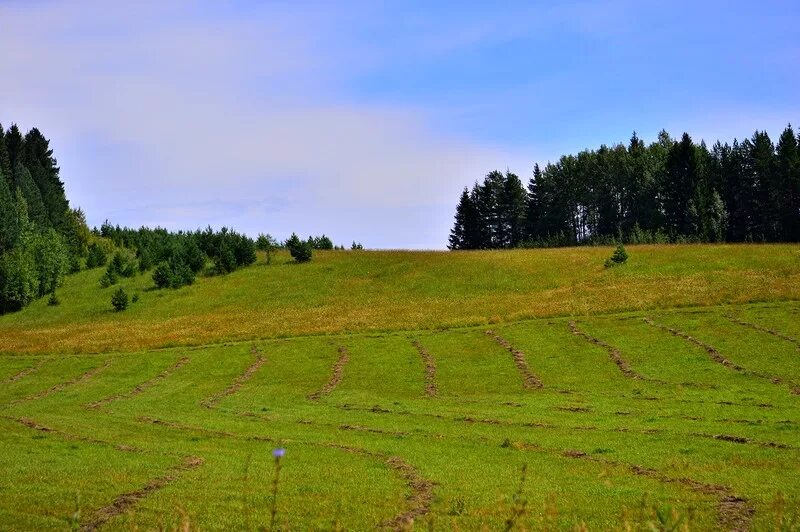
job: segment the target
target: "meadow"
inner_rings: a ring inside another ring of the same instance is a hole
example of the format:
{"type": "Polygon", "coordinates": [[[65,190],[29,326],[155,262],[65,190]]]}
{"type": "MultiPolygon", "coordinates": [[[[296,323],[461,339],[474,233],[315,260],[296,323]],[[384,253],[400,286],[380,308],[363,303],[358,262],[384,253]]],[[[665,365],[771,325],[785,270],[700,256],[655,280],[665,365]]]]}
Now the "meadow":
{"type": "Polygon", "coordinates": [[[56,308],[41,300],[19,313],[0,317],[0,529],[270,529],[274,504],[276,529],[371,529],[670,530],[674,529],[791,530],[800,526],[800,252],[798,245],[740,246],[631,246],[629,264],[604,270],[608,248],[453,253],[399,252],[320,252],[310,265],[288,265],[285,256],[178,290],[154,291],[147,275],[124,282],[141,299],[122,314],[110,311],[110,290],[98,288],[99,270],[68,277],[56,308]],[[276,499],[272,496],[276,448],[284,448],[276,499]]]}

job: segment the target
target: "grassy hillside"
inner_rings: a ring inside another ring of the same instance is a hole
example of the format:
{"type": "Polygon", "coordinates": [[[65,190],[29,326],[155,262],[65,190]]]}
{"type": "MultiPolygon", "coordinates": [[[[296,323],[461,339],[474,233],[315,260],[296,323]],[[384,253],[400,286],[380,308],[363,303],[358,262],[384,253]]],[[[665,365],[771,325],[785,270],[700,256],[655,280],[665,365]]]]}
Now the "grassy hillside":
{"type": "Polygon", "coordinates": [[[560,318],[503,324],[447,331],[343,335],[269,340],[237,345],[118,354],[0,356],[0,529],[62,529],[73,526],[119,530],[168,528],[217,529],[269,527],[274,447],[286,447],[277,500],[277,522],[281,529],[405,529],[502,529],[510,518],[518,529],[651,530],[679,519],[693,529],[776,529],[798,519],[800,442],[800,352],[800,304],[790,302],[580,318],[560,318]],[[522,465],[528,466],[525,480],[520,491],[522,465]]]}
{"type": "Polygon", "coordinates": [[[122,314],[110,311],[110,289],[99,289],[100,269],[71,277],[60,292],[61,306],[49,307],[41,300],[19,314],[0,316],[0,530],[269,529],[275,502],[277,530],[376,529],[671,530],[676,523],[691,529],[796,530],[800,520],[800,251],[798,245],[630,247],[630,264],[609,270],[602,268],[610,248],[465,253],[321,252],[310,265],[288,264],[286,257],[174,291],[154,291],[148,275],[122,283],[142,299],[122,314]],[[277,499],[272,498],[273,448],[285,448],[277,499]]]}
{"type": "Polygon", "coordinates": [[[689,245],[685,246],[632,246],[630,262],[625,267],[607,270],[602,265],[611,248],[587,248],[446,253],[430,252],[318,252],[311,264],[296,265],[280,254],[272,265],[259,264],[222,277],[200,278],[195,285],[177,290],[154,291],[149,273],[121,284],[141,298],[125,313],[112,313],[109,302],[112,289],[99,289],[100,268],[69,277],[59,294],[62,305],[50,308],[43,299],[18,313],[0,317],[0,353],[105,352],[314,334],[439,328],[503,322],[536,317],[597,315],[612,312],[766,301],[800,299],[800,245],[689,245]]]}

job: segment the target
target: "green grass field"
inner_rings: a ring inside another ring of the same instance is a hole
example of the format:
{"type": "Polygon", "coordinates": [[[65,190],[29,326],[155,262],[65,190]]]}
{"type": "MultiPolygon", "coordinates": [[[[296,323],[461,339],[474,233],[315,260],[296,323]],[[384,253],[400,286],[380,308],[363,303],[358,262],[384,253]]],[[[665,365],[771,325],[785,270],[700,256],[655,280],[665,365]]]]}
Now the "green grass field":
{"type": "Polygon", "coordinates": [[[257,265],[225,277],[199,279],[196,285],[175,291],[150,291],[147,275],[126,282],[142,299],[123,314],[110,312],[110,291],[98,288],[99,270],[68,278],[57,308],[40,301],[20,313],[0,318],[0,529],[269,529],[275,447],[285,447],[276,507],[280,529],[506,529],[668,530],[675,520],[692,529],[791,530],[800,524],[800,246],[632,246],[630,264],[607,271],[601,266],[609,248],[470,253],[348,252],[320,253],[310,265],[257,265]]]}

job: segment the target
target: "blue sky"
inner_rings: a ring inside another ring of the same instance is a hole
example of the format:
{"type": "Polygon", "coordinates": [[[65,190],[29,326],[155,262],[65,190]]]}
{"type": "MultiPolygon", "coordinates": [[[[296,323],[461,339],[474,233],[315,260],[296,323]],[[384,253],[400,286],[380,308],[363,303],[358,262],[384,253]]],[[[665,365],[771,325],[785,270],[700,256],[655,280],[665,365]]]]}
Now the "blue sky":
{"type": "Polygon", "coordinates": [[[661,128],[710,140],[749,136],[756,129],[766,129],[774,138],[789,121],[800,123],[800,4],[789,2],[469,2],[113,2],[94,0],[59,2],[0,0],[0,122],[39,127],[52,141],[72,205],[83,207],[92,225],[107,219],[124,225],[160,225],[177,229],[228,225],[254,235],[262,230],[284,239],[293,230],[302,235],[326,233],[342,244],[357,239],[372,248],[444,248],[460,189],[496,168],[508,168],[528,179],[533,164],[604,143],[626,141],[634,129],[650,141],[661,128]]]}

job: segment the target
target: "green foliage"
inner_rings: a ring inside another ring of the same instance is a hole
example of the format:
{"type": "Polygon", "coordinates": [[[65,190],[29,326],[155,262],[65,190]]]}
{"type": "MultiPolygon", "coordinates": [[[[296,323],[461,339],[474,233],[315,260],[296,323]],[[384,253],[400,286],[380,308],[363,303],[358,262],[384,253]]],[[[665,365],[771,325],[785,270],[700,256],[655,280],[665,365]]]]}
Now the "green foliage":
{"type": "Polygon", "coordinates": [[[319,250],[330,250],[334,249],[334,244],[330,238],[323,234],[323,235],[316,237],[309,236],[307,242],[311,247],[312,249],[319,250]]]}
{"type": "Polygon", "coordinates": [[[152,275],[153,280],[157,288],[162,289],[172,286],[172,270],[167,262],[160,262],[155,268],[152,275]]]}
{"type": "Polygon", "coordinates": [[[285,245],[295,262],[300,263],[308,262],[312,259],[313,250],[311,244],[307,241],[301,241],[295,233],[292,233],[291,237],[286,241],[285,245]]]}
{"type": "Polygon", "coordinates": [[[101,245],[96,242],[92,242],[88,247],[88,253],[86,263],[87,270],[106,265],[107,261],[107,256],[106,252],[101,245]]]}
{"type": "Polygon", "coordinates": [[[362,244],[357,242],[353,241],[351,246],[351,250],[362,250],[364,249],[362,244]]]}
{"type": "Polygon", "coordinates": [[[48,299],[48,306],[56,306],[60,305],[60,301],[57,296],[55,291],[56,290],[52,291],[49,298],[48,299]]]}
{"type": "Polygon", "coordinates": [[[30,250],[37,270],[37,295],[40,297],[53,292],[61,283],[64,277],[71,267],[67,247],[63,238],[52,228],[32,236],[30,243],[30,250]]]}
{"type": "Polygon", "coordinates": [[[266,263],[271,264],[272,257],[273,251],[278,248],[278,243],[276,239],[269,234],[260,233],[256,240],[256,249],[257,249],[266,253],[266,263]]]}
{"type": "Polygon", "coordinates": [[[647,147],[634,132],[628,146],[617,144],[562,157],[542,168],[536,165],[525,193],[516,175],[492,171],[470,190],[464,188],[457,204],[454,223],[449,240],[449,249],[473,249],[568,246],[582,244],[606,245],[612,242],[741,242],[800,241],[800,150],[793,128],[786,127],[776,147],[765,132],[757,132],[749,139],[729,145],[717,142],[710,151],[703,142],[696,144],[686,132],[676,141],[664,131],[647,147]]]}
{"type": "Polygon", "coordinates": [[[36,298],[39,292],[38,275],[32,253],[25,247],[20,246],[13,249],[0,257],[0,303],[3,312],[7,312],[20,310],[36,298]]]}
{"type": "Polygon", "coordinates": [[[121,286],[112,294],[111,299],[111,304],[115,311],[119,312],[123,311],[127,309],[129,304],[129,298],[127,293],[121,286]]]}
{"type": "Polygon", "coordinates": [[[626,250],[622,244],[619,244],[616,248],[611,257],[605,260],[604,266],[607,268],[627,263],[629,256],[626,250]]]}

